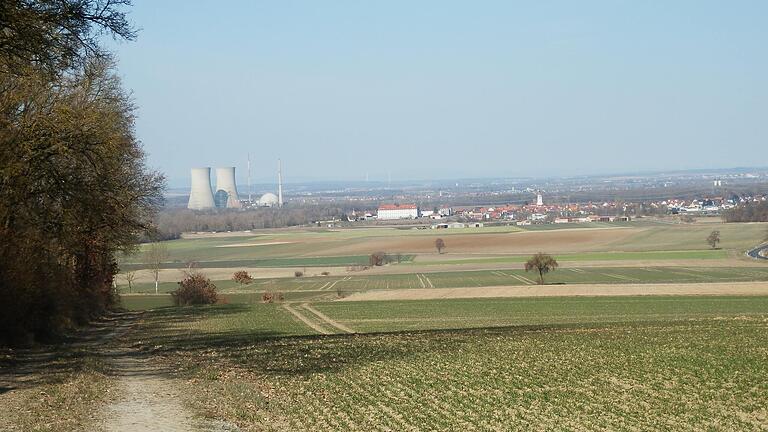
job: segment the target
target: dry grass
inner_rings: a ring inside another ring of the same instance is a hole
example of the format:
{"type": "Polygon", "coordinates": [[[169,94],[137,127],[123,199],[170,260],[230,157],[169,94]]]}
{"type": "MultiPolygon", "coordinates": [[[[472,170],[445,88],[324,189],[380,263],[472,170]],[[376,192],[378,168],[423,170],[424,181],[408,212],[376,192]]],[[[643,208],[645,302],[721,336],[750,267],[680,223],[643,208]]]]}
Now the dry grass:
{"type": "Polygon", "coordinates": [[[460,288],[436,288],[380,290],[353,293],[339,301],[406,300],[448,299],[453,298],[528,297],[591,296],[627,296],[650,295],[768,295],[768,282],[729,282],[725,283],[645,284],[619,284],[615,285],[597,284],[558,285],[496,286],[460,288]]]}
{"type": "Polygon", "coordinates": [[[56,345],[15,352],[13,361],[4,368],[0,367],[0,431],[40,431],[61,432],[98,430],[100,423],[99,412],[115,393],[112,389],[116,381],[107,362],[93,345],[79,344],[71,345],[56,345]]]}

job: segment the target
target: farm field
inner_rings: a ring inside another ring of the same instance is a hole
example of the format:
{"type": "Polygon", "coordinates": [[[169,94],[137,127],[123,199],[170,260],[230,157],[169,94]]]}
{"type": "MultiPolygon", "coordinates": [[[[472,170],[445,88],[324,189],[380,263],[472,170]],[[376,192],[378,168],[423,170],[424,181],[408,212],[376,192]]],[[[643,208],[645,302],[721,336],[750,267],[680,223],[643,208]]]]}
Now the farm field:
{"type": "MultiPolygon", "coordinates": [[[[537,284],[537,275],[518,269],[463,271],[447,271],[431,273],[377,274],[366,275],[354,274],[347,276],[292,277],[286,278],[258,279],[249,285],[240,285],[231,280],[222,280],[214,281],[220,291],[252,291],[256,292],[271,291],[289,292],[294,291],[312,291],[334,293],[340,292],[347,293],[372,290],[391,289],[442,288],[533,285],[537,284]]],[[[583,284],[674,283],[733,282],[763,281],[768,282],[768,266],[748,267],[585,267],[562,268],[548,274],[544,280],[550,285],[583,284]]],[[[133,293],[154,293],[154,283],[145,282],[134,284],[133,293]]],[[[176,289],[178,285],[174,282],[164,282],[159,284],[159,292],[169,292],[176,289]]],[[[127,292],[127,285],[121,285],[120,289],[123,293],[127,292]]]]}
{"type": "MultiPolygon", "coordinates": [[[[408,267],[434,266],[436,271],[449,270],[453,266],[461,266],[466,270],[483,266],[518,266],[533,252],[543,251],[554,255],[563,263],[609,263],[633,265],[640,263],[710,262],[717,266],[744,265],[744,251],[758,244],[768,224],[725,224],[721,223],[667,224],[648,222],[631,222],[620,224],[588,224],[576,227],[494,227],[451,230],[425,230],[393,228],[364,228],[328,230],[268,230],[194,237],[165,242],[170,256],[161,265],[164,277],[175,281],[178,275],[173,270],[185,268],[187,261],[196,261],[201,268],[223,273],[228,269],[245,268],[253,269],[255,273],[269,273],[269,269],[301,270],[307,267],[330,269],[334,273],[344,273],[348,267],[369,265],[369,254],[379,251],[400,256],[402,264],[387,266],[386,273],[414,273],[419,271],[408,267]],[[718,250],[709,249],[703,240],[714,229],[720,230],[722,241],[718,250]],[[438,237],[445,237],[445,254],[436,254],[433,241],[438,237]]],[[[120,265],[123,271],[135,271],[147,267],[139,253],[122,258],[120,265]]],[[[147,271],[138,271],[146,279],[147,271]]]]}
{"type": "Polygon", "coordinates": [[[768,368],[768,297],[627,297],[619,298],[579,298],[460,300],[350,303],[326,302],[291,305],[325,332],[345,333],[330,323],[352,327],[358,334],[316,335],[320,332],[296,317],[282,304],[236,304],[199,308],[164,308],[149,312],[133,336],[137,344],[149,346],[157,359],[185,381],[192,406],[203,416],[225,420],[245,430],[504,430],[520,428],[535,430],[636,430],[639,421],[653,429],[718,430],[761,430],[768,412],[768,386],[763,378],[768,368]]]}

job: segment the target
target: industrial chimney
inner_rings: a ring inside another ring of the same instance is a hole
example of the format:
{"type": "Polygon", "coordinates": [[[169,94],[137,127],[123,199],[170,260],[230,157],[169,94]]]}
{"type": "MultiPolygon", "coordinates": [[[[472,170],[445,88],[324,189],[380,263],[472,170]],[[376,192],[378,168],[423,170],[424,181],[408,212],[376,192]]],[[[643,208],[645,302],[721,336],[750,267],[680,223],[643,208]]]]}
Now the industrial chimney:
{"type": "Polygon", "coordinates": [[[204,168],[191,168],[191,190],[188,205],[189,209],[199,210],[210,209],[214,207],[214,200],[210,182],[210,170],[209,166],[204,168]]]}
{"type": "Polygon", "coordinates": [[[235,174],[235,167],[222,167],[220,168],[216,168],[216,191],[214,195],[214,201],[217,208],[240,208],[240,203],[236,187],[235,174]]]}

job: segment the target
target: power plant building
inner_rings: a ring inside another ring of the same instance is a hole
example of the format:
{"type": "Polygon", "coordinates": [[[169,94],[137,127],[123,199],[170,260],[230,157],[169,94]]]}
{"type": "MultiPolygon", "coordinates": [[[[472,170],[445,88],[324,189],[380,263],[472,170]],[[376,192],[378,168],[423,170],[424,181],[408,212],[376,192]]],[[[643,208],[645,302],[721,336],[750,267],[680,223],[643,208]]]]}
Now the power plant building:
{"type": "Polygon", "coordinates": [[[225,167],[216,169],[216,185],[215,194],[211,186],[211,167],[195,168],[191,169],[191,186],[190,197],[188,203],[188,208],[195,210],[204,210],[216,208],[240,208],[240,203],[237,191],[235,177],[235,167],[225,167]]]}
{"type": "MultiPolygon", "coordinates": [[[[207,210],[217,208],[243,208],[237,189],[235,173],[235,167],[222,167],[216,168],[216,182],[215,189],[211,187],[211,167],[191,168],[191,189],[187,208],[195,210],[207,210]]],[[[274,207],[282,207],[283,203],[282,176],[282,165],[279,161],[278,172],[278,193],[265,193],[255,204],[259,206],[274,207]]],[[[248,206],[252,205],[250,194],[250,181],[249,188],[248,206]]]]}
{"type": "Polygon", "coordinates": [[[202,210],[214,208],[214,199],[210,179],[210,168],[191,168],[191,190],[188,205],[188,209],[198,210],[202,210]]]}
{"type": "Polygon", "coordinates": [[[240,208],[240,203],[236,187],[235,172],[235,167],[223,167],[221,168],[216,168],[216,191],[214,195],[214,203],[217,208],[240,208]]]}
{"type": "Polygon", "coordinates": [[[279,200],[278,196],[273,193],[268,192],[262,195],[258,201],[257,205],[265,207],[274,207],[279,206],[279,200]]]}

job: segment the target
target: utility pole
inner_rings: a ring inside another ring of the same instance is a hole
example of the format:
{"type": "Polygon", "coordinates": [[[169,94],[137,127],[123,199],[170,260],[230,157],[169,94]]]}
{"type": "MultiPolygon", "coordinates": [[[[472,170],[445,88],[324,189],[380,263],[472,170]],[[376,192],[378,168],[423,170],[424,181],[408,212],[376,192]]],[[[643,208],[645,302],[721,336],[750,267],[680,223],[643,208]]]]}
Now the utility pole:
{"type": "Polygon", "coordinates": [[[252,202],[252,198],[251,181],[251,166],[249,152],[247,155],[247,171],[248,193],[248,198],[249,206],[252,202]]]}
{"type": "Polygon", "coordinates": [[[282,168],[281,159],[278,159],[278,206],[280,209],[283,205],[283,201],[282,180],[282,168]]]}

